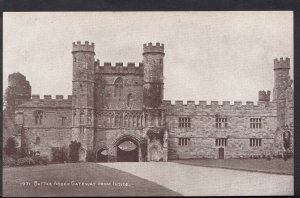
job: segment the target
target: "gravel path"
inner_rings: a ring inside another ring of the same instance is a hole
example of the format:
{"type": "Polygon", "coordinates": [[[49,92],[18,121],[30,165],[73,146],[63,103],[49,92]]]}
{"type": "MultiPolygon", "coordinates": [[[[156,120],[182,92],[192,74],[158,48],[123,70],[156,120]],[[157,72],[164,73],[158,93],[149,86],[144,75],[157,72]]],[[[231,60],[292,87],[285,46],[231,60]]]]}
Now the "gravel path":
{"type": "Polygon", "coordinates": [[[215,168],[200,167],[180,164],[172,162],[120,162],[118,163],[100,163],[102,165],[124,171],[134,175],[156,183],[186,196],[217,196],[252,195],[250,196],[259,195],[293,195],[294,190],[293,185],[294,180],[293,176],[287,175],[281,175],[252,172],[215,168]]]}

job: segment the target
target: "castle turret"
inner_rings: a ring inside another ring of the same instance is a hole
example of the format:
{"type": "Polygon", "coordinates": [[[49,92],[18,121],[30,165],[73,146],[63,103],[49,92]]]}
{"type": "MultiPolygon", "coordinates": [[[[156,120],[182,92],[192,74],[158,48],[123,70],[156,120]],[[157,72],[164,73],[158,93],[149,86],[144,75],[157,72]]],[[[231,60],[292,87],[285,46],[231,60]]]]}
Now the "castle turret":
{"type": "MultiPolygon", "coordinates": [[[[86,41],[83,45],[79,40],[77,43],[73,43],[73,48],[72,52],[73,56],[73,72],[72,103],[72,139],[80,142],[82,146],[82,150],[93,149],[94,123],[94,66],[95,62],[94,58],[95,54],[94,49],[94,43],[88,44],[90,43],[86,41]]],[[[79,158],[85,161],[84,156],[79,158]]]]}
{"type": "Polygon", "coordinates": [[[14,113],[16,107],[21,104],[27,101],[31,98],[31,88],[30,84],[28,80],[26,80],[26,76],[25,76],[18,72],[19,73],[14,73],[9,75],[8,78],[8,88],[6,89],[6,93],[8,101],[6,101],[7,104],[5,105],[12,104],[8,106],[11,107],[11,112],[14,113]]]}
{"type": "Polygon", "coordinates": [[[144,106],[150,108],[155,108],[160,106],[162,102],[163,96],[163,88],[164,84],[163,77],[163,59],[165,54],[164,51],[164,44],[156,43],[156,45],[152,45],[152,43],[148,43],[148,45],[144,43],[143,50],[143,57],[144,73],[144,77],[143,98],[144,106]]]}
{"type": "Polygon", "coordinates": [[[280,57],[280,60],[276,59],[274,59],[274,85],[273,96],[273,100],[277,102],[277,109],[278,123],[278,127],[281,127],[286,125],[286,108],[287,110],[286,101],[288,96],[287,95],[287,91],[290,86],[291,88],[291,80],[289,75],[290,63],[290,59],[288,58],[284,59],[280,57]]]}
{"type": "Polygon", "coordinates": [[[259,91],[259,96],[258,101],[262,101],[269,102],[270,101],[270,97],[271,91],[266,91],[268,92],[264,91],[259,91]]]}

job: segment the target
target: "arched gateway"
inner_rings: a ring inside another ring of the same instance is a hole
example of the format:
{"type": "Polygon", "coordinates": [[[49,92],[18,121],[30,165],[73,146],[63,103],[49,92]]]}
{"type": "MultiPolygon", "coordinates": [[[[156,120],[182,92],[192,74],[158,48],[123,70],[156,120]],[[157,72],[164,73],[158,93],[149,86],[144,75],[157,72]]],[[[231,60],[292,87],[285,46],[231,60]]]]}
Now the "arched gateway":
{"type": "Polygon", "coordinates": [[[97,162],[107,162],[108,160],[108,153],[107,149],[103,148],[99,149],[96,156],[97,156],[96,159],[97,157],[97,162]]]}
{"type": "Polygon", "coordinates": [[[137,162],[142,161],[142,145],[141,147],[142,141],[134,136],[130,135],[124,135],[116,140],[113,145],[113,148],[115,157],[115,161],[122,162],[137,162]]]}

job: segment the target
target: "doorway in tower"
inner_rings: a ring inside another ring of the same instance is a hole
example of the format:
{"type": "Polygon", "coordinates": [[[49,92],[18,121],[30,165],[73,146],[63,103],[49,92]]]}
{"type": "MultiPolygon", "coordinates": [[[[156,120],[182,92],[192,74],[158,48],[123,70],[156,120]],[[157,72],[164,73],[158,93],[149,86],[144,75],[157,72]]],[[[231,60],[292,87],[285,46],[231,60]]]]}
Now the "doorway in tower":
{"type": "Polygon", "coordinates": [[[290,148],[291,142],[291,133],[289,131],[285,131],[283,134],[283,143],[284,147],[286,150],[290,148]]]}
{"type": "Polygon", "coordinates": [[[120,162],[137,162],[139,161],[139,157],[138,144],[135,140],[129,139],[124,139],[124,140],[120,142],[117,146],[117,161],[120,162]]]}
{"type": "Polygon", "coordinates": [[[99,149],[97,153],[97,162],[107,162],[108,160],[108,153],[106,149],[99,149]]]}
{"type": "Polygon", "coordinates": [[[219,159],[224,159],[224,148],[219,148],[219,159]]]}

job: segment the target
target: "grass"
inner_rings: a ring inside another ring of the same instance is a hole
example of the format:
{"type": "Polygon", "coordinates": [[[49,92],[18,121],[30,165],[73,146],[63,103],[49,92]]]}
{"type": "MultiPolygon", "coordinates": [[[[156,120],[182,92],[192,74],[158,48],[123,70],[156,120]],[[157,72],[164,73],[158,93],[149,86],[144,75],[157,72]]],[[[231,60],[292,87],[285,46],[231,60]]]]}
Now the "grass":
{"type": "Polygon", "coordinates": [[[288,159],[286,162],[282,159],[274,159],[270,160],[262,159],[228,159],[224,160],[212,159],[191,159],[187,160],[173,160],[173,162],[189,165],[208,167],[223,168],[239,170],[252,171],[270,173],[276,174],[280,174],[293,175],[294,173],[294,164],[293,159],[288,159]]]}
{"type": "Polygon", "coordinates": [[[159,185],[138,177],[132,175],[128,173],[110,168],[94,163],[69,163],[65,164],[55,164],[26,167],[12,167],[3,169],[3,195],[6,196],[29,197],[44,196],[74,196],[78,197],[83,196],[180,196],[180,194],[159,185]],[[74,184],[79,182],[94,183],[97,185],[87,186],[79,186],[74,184]],[[57,186],[58,182],[61,183],[65,182],[66,186],[57,186]],[[41,184],[40,186],[35,186],[35,181],[41,184]],[[115,183],[125,185],[125,186],[116,186],[115,183]],[[23,185],[25,184],[31,184],[29,185],[23,185]]]}

